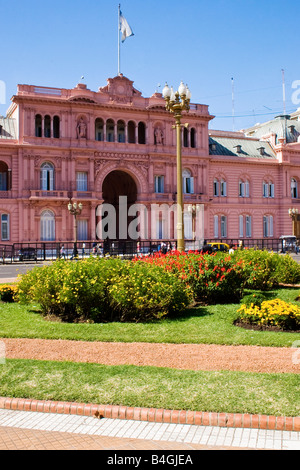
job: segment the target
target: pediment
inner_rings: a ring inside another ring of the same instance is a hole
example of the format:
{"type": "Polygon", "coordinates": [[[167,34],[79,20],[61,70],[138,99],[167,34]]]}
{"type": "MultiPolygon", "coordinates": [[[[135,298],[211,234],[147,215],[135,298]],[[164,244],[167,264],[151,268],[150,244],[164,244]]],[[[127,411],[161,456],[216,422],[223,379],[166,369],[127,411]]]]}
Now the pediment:
{"type": "Polygon", "coordinates": [[[138,97],[142,95],[140,91],[133,87],[133,82],[121,74],[113,78],[110,78],[107,80],[108,84],[104,87],[99,87],[99,93],[103,93],[109,95],[110,100],[121,103],[131,103],[134,97],[138,97]]]}

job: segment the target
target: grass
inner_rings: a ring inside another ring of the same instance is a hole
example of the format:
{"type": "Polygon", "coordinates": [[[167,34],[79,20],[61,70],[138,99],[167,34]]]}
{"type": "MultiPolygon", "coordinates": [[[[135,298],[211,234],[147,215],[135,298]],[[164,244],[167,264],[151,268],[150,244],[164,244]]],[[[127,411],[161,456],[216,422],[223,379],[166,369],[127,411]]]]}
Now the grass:
{"type": "MultiPolygon", "coordinates": [[[[300,339],[300,334],[291,332],[274,332],[249,330],[233,325],[239,305],[235,304],[200,306],[189,309],[179,317],[166,319],[157,322],[147,323],[110,323],[92,324],[84,323],[78,324],[64,323],[46,320],[39,312],[38,306],[32,304],[27,306],[16,304],[0,303],[0,337],[25,338],[62,339],[70,340],[89,341],[136,342],[175,343],[202,343],[236,345],[254,345],[280,347],[290,347],[296,341],[300,339]]],[[[272,291],[269,295],[300,305],[296,300],[300,290],[291,288],[272,291]]]]}
{"type": "MultiPolygon", "coordinates": [[[[183,409],[218,412],[261,414],[292,416],[300,416],[300,391],[298,374],[273,374],[224,371],[197,371],[150,367],[124,366],[108,366],[96,364],[31,360],[8,359],[0,367],[0,396],[83,402],[172,409],[183,409]]],[[[4,303],[0,303],[0,337],[62,339],[86,341],[145,342],[168,343],[195,343],[289,347],[300,338],[300,333],[258,331],[247,330],[233,325],[239,305],[233,304],[195,307],[188,310],[178,318],[167,319],[151,323],[139,323],[73,324],[47,320],[39,312],[38,304],[25,305],[4,303]]],[[[296,300],[300,290],[291,288],[275,290],[268,295],[299,304],[296,300]]]]}
{"type": "Polygon", "coordinates": [[[89,403],[110,404],[130,406],[236,413],[265,414],[281,416],[300,416],[300,399],[299,378],[298,374],[269,374],[223,371],[196,371],[149,367],[123,366],[107,366],[96,364],[26,360],[7,360],[0,368],[0,395],[4,396],[51,400],[74,401],[89,403]]]}

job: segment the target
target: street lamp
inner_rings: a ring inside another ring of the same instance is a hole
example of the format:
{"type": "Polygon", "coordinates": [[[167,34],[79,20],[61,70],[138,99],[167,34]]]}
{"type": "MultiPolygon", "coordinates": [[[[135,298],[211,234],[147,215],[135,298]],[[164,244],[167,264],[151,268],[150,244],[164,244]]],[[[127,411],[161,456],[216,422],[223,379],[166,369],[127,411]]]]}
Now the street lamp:
{"type": "Polygon", "coordinates": [[[180,251],[184,251],[184,231],[183,208],[182,172],[182,160],[181,149],[182,145],[181,140],[181,123],[182,111],[189,111],[190,107],[191,92],[186,85],[185,86],[181,80],[178,91],[174,92],[173,87],[169,88],[166,82],[166,84],[162,91],[163,96],[166,102],[166,109],[175,115],[175,125],[177,141],[177,249],[180,251]]]}
{"type": "Polygon", "coordinates": [[[77,204],[76,202],[73,203],[73,205],[71,201],[68,204],[68,209],[71,215],[72,214],[74,217],[74,246],[73,253],[72,257],[78,257],[77,242],[77,216],[81,214],[82,208],[82,203],[77,204]]]}
{"type": "Polygon", "coordinates": [[[296,222],[298,214],[298,212],[299,212],[297,208],[290,208],[288,211],[290,217],[291,217],[293,224],[293,235],[296,236],[297,236],[296,231],[296,222]]]}

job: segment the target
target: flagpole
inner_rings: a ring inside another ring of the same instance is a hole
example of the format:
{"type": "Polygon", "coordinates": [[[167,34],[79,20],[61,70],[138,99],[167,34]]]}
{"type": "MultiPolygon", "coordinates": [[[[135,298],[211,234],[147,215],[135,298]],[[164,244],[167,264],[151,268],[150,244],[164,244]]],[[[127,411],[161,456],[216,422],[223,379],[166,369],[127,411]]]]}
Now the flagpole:
{"type": "Polygon", "coordinates": [[[119,3],[118,12],[118,75],[120,75],[120,5],[119,3]]]}

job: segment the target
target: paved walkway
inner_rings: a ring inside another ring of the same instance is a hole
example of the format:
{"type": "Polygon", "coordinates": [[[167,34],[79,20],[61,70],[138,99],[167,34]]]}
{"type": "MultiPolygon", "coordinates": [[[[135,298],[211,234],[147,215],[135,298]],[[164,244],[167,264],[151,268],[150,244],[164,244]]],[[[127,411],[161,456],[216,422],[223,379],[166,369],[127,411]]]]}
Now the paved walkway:
{"type": "Polygon", "coordinates": [[[242,449],[257,450],[261,449],[274,450],[300,450],[300,432],[288,431],[276,431],[257,429],[190,425],[186,424],[156,423],[141,421],[90,417],[66,414],[7,410],[0,409],[0,450],[7,450],[93,450],[167,450],[211,450],[242,449]]]}

